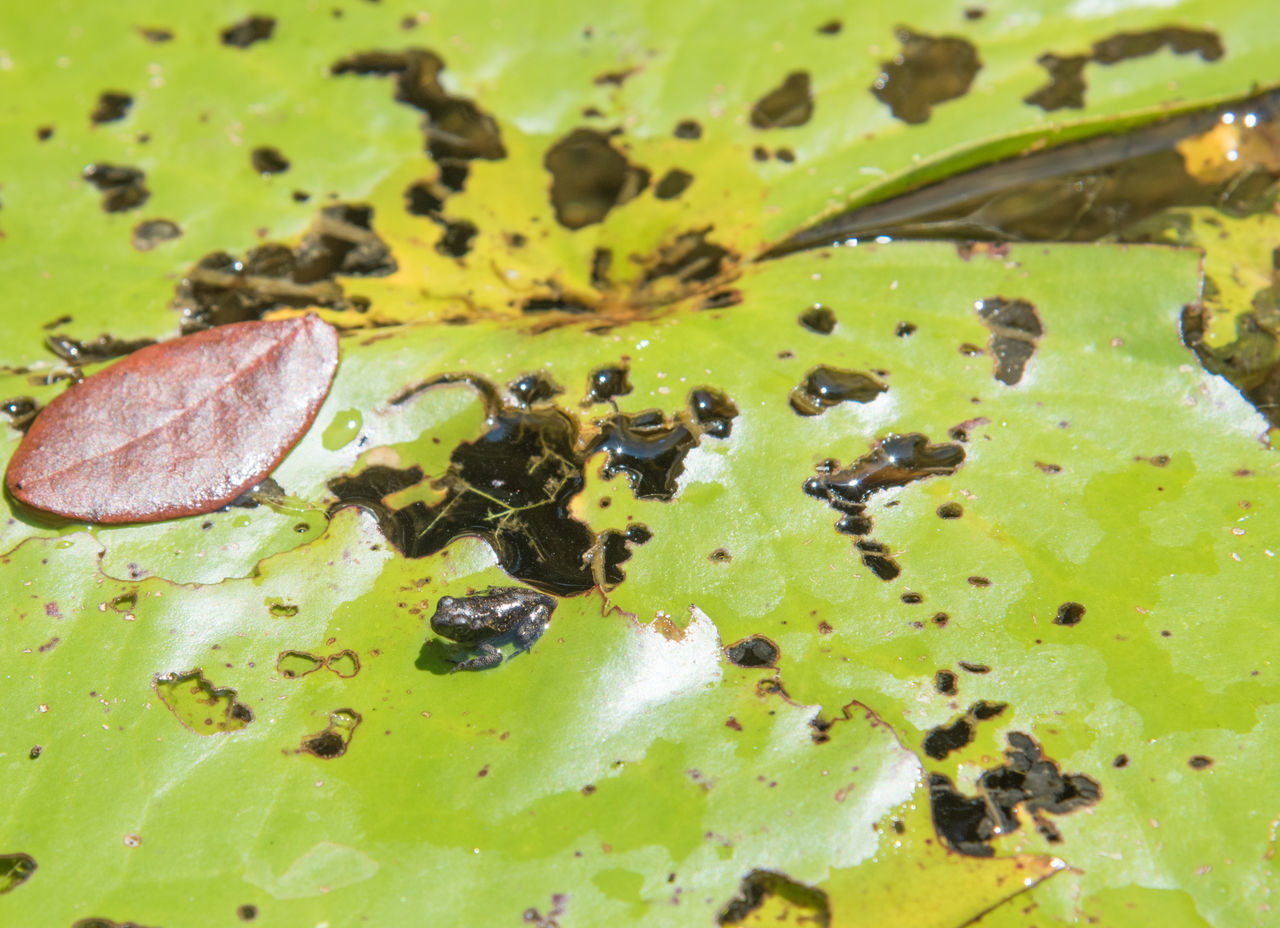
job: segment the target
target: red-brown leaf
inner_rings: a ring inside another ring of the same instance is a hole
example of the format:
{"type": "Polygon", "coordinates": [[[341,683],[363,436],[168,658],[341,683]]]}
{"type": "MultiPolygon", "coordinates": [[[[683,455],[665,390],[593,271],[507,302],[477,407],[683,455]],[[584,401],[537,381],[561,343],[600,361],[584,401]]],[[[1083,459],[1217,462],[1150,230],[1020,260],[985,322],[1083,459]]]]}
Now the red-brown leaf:
{"type": "Polygon", "coordinates": [[[225,505],[268,476],[311,424],[329,389],[338,363],[337,332],[314,314],[302,318],[228,325],[141,349],[61,393],[39,414],[9,463],[5,481],[13,496],[31,507],[77,520],[104,523],[145,522],[211,511],[225,505]]]}

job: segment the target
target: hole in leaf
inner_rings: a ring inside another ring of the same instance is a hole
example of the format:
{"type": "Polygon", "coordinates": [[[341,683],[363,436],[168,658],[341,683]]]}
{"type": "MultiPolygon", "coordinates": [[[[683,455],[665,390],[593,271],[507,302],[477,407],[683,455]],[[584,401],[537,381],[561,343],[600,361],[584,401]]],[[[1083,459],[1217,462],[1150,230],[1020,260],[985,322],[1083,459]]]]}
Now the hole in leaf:
{"type": "Polygon", "coordinates": [[[82,173],[83,178],[102,192],[101,202],[103,210],[107,212],[120,212],[139,207],[149,198],[150,193],[143,183],[144,177],[143,172],[135,168],[104,163],[95,163],[86,167],[82,173]]]}
{"type": "Polygon", "coordinates": [[[275,19],[267,16],[253,15],[222,30],[220,35],[222,44],[242,49],[247,48],[256,42],[265,41],[272,36],[276,23],[275,19]]]}
{"type": "Polygon", "coordinates": [[[544,166],[552,176],[550,199],[558,222],[571,230],[602,221],[610,210],[631,200],[649,185],[650,175],[647,169],[629,164],[625,156],[611,145],[608,136],[595,130],[577,129],[549,148],[544,158],[544,166]]]}
{"type": "Polygon", "coordinates": [[[152,682],[160,699],[187,729],[201,735],[223,734],[240,730],[253,721],[253,713],[247,705],[238,701],[235,689],[217,688],[206,680],[201,669],[191,671],[157,675],[152,682]]]}

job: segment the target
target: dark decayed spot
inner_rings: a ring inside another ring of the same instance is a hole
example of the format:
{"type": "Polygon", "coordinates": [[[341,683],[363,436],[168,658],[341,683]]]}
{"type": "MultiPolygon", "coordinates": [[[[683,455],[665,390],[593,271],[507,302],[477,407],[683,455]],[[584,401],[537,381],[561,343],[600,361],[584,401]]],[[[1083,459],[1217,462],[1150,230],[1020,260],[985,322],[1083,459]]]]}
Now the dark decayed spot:
{"type": "Polygon", "coordinates": [[[808,72],[798,71],[788,74],[781,85],[770,91],[753,105],[750,118],[752,126],[758,129],[789,128],[804,125],[812,117],[814,106],[810,78],[808,72]]]}
{"type": "Polygon", "coordinates": [[[330,713],[328,725],[323,731],[306,736],[301,741],[299,751],[325,760],[339,757],[346,753],[355,730],[363,719],[359,712],[349,709],[340,709],[330,713]]]}
{"type": "Polygon", "coordinates": [[[962,716],[949,725],[936,727],[929,731],[923,741],[922,748],[927,756],[936,760],[944,759],[949,753],[965,746],[973,740],[974,734],[973,724],[967,716],[962,716]]]}
{"type": "Polygon", "coordinates": [[[961,504],[953,502],[948,502],[937,507],[936,513],[940,518],[950,520],[962,517],[963,513],[963,508],[961,504]]]}
{"type": "Polygon", "coordinates": [[[711,280],[721,276],[726,262],[734,257],[728,250],[708,239],[709,228],[681,233],[670,243],[661,247],[656,257],[646,269],[641,281],[641,289],[652,288],[663,282],[673,281],[678,284],[685,285],[711,280]]]}
{"type": "Polygon", "coordinates": [[[522,312],[532,314],[548,312],[561,312],[576,315],[585,315],[594,311],[592,306],[569,297],[530,297],[524,300],[520,307],[522,312]]]}
{"type": "Polygon", "coordinates": [[[44,749],[42,745],[37,744],[32,746],[28,753],[28,759],[33,760],[38,759],[42,754],[44,749]]]}
{"type": "Polygon", "coordinates": [[[975,575],[967,577],[967,582],[972,586],[979,588],[985,588],[991,585],[990,579],[979,575],[975,575]]]}
{"type": "Polygon", "coordinates": [[[123,922],[117,922],[107,918],[99,917],[91,917],[89,918],[81,919],[72,924],[71,928],[147,928],[149,927],[131,921],[123,922]]]}
{"type": "Polygon", "coordinates": [[[1035,307],[1029,302],[1019,299],[1008,300],[1002,297],[990,297],[976,303],[975,308],[983,323],[991,332],[989,346],[994,359],[994,377],[999,381],[1009,386],[1019,383],[1043,333],[1043,327],[1035,307]]]}
{"type": "Polygon", "coordinates": [[[815,304],[810,308],[804,311],[799,318],[800,324],[807,329],[818,334],[826,335],[831,333],[834,329],[837,321],[834,312],[821,304],[815,304]]]}
{"type": "Polygon", "coordinates": [[[657,410],[648,410],[633,414],[617,412],[598,423],[599,433],[588,445],[587,456],[603,450],[608,456],[601,472],[606,479],[625,472],[635,498],[669,500],[675,495],[677,479],[683,471],[683,460],[702,434],[717,438],[726,438],[731,430],[731,421],[737,414],[737,409],[723,394],[705,389],[692,391],[690,398],[690,414],[669,418],[657,410]]]}
{"type": "Polygon", "coordinates": [[[613,147],[607,135],[590,129],[576,129],[548,149],[542,164],[551,175],[550,198],[557,220],[568,229],[576,229],[602,221],[610,210],[629,201],[646,189],[651,178],[648,169],[630,164],[622,153],[613,147]]]}
{"type": "Polygon", "coordinates": [[[730,436],[732,428],[732,421],[739,413],[738,408],[728,396],[721,392],[711,388],[697,388],[690,392],[689,406],[694,421],[701,429],[704,434],[723,439],[730,436]]]}
{"type": "Polygon", "coordinates": [[[1054,761],[1043,757],[1040,746],[1025,733],[1009,732],[1005,764],[982,773],[977,782],[978,795],[972,798],[961,794],[947,777],[936,773],[930,775],[930,796],[934,828],[947,845],[964,854],[983,857],[993,856],[992,838],[1019,830],[1018,806],[1032,817],[1040,834],[1051,843],[1061,841],[1061,835],[1045,815],[1063,814],[1095,804],[1102,797],[1098,782],[1083,774],[1062,774],[1054,761]]]}
{"type": "Polygon", "coordinates": [[[437,252],[446,256],[458,258],[465,256],[470,250],[478,229],[472,222],[465,220],[449,220],[443,214],[444,198],[455,190],[443,184],[419,181],[407,188],[404,194],[407,212],[429,218],[441,228],[441,234],[434,247],[437,252]]]}
{"type": "Polygon", "coordinates": [[[435,250],[439,253],[449,257],[459,258],[465,256],[471,249],[473,240],[478,232],[477,226],[466,220],[445,221],[442,234],[435,246],[435,250]]]}
{"type": "Polygon", "coordinates": [[[893,59],[882,63],[882,71],[870,89],[873,95],[888,106],[895,117],[911,124],[927,122],[933,105],[960,97],[967,93],[974,78],[982,65],[975,48],[970,42],[955,36],[932,37],[917,33],[908,28],[900,27],[895,34],[903,47],[893,59]]]}
{"type": "Polygon", "coordinates": [[[593,370],[588,377],[588,390],[583,402],[588,405],[605,402],[615,397],[629,394],[632,390],[628,368],[624,366],[607,366],[593,370]]]}
{"type": "Polygon", "coordinates": [[[119,212],[135,208],[143,204],[149,198],[149,192],[143,183],[144,175],[142,171],[135,168],[104,163],[94,163],[83,169],[82,177],[102,193],[102,208],[107,212],[119,212]]]}
{"type": "Polygon", "coordinates": [[[1047,111],[1053,111],[1064,108],[1083,109],[1086,86],[1084,78],[1084,67],[1092,59],[1088,56],[1069,56],[1061,57],[1052,53],[1045,53],[1036,60],[1048,72],[1049,82],[1024,98],[1025,103],[1038,106],[1047,111]]]}
{"type": "Polygon", "coordinates": [[[610,273],[613,261],[613,250],[606,248],[596,248],[593,253],[591,267],[590,277],[592,285],[599,290],[607,290],[610,286],[610,273]]]}
{"type": "Polygon", "coordinates": [[[276,23],[275,19],[267,16],[253,15],[222,30],[221,35],[221,40],[223,44],[243,49],[248,47],[257,42],[267,40],[272,36],[276,23]]]}
{"type": "Polygon", "coordinates": [[[257,916],[258,912],[257,907],[251,904],[245,904],[237,907],[237,917],[241,920],[246,922],[254,920],[257,916]]]}
{"type": "Polygon", "coordinates": [[[36,133],[37,140],[41,142],[47,141],[52,138],[55,130],[53,126],[42,126],[37,128],[36,133]]]}
{"type": "MultiPolygon", "coordinates": [[[[921,747],[926,755],[935,760],[942,760],[951,752],[962,748],[971,743],[975,735],[977,723],[997,717],[1003,713],[1008,706],[1003,703],[991,703],[983,701],[973,704],[966,714],[956,719],[948,725],[935,727],[926,734],[921,747]]],[[[955,675],[947,671],[939,671],[939,675],[946,673],[950,674],[949,685],[949,692],[954,694],[956,690],[955,675]]],[[[939,692],[948,692],[940,688],[939,692]]],[[[934,684],[938,683],[937,676],[934,684]]]]}
{"type": "Polygon", "coordinates": [[[1086,612],[1086,608],[1078,602],[1065,602],[1059,607],[1053,620],[1053,624],[1064,626],[1074,626],[1080,622],[1086,612]]]}
{"type": "Polygon", "coordinates": [[[817,28],[817,32],[822,35],[837,35],[843,30],[842,22],[838,19],[833,19],[824,23],[817,28]]]}
{"type": "Polygon", "coordinates": [[[536,371],[521,376],[508,384],[508,390],[516,405],[522,408],[526,408],[533,404],[549,400],[565,391],[555,383],[547,373],[536,371]]]}
{"type": "Polygon", "coordinates": [[[443,197],[434,192],[430,183],[420,181],[411,185],[406,189],[404,194],[406,209],[410,214],[429,217],[438,215],[442,210],[444,203],[443,197]]]}
{"type": "Polygon", "coordinates": [[[702,310],[709,310],[726,308],[740,304],[743,300],[743,296],[740,290],[732,289],[715,292],[703,299],[698,308],[702,310]]]}
{"type": "Polygon", "coordinates": [[[1192,769],[1199,770],[1206,769],[1214,763],[1213,759],[1204,755],[1195,755],[1188,759],[1188,764],[1192,769]]]}
{"type": "Polygon", "coordinates": [[[747,874],[742,880],[739,896],[728,903],[717,913],[717,925],[730,926],[747,924],[753,913],[760,909],[772,896],[782,899],[792,915],[787,920],[794,924],[802,924],[825,928],[831,924],[830,904],[826,893],[820,889],[797,882],[785,874],[768,870],[756,869],[747,874]]]}
{"type": "Polygon", "coordinates": [[[958,692],[957,681],[957,675],[953,672],[949,670],[940,670],[935,673],[934,682],[935,691],[943,695],[954,695],[958,692]]]}
{"type": "Polygon", "coordinates": [[[748,668],[763,667],[776,667],[780,652],[778,646],[766,637],[757,635],[742,639],[725,648],[725,654],[728,660],[736,666],[748,668]]]}
{"type": "Polygon", "coordinates": [[[673,168],[662,177],[654,187],[654,196],[659,199],[666,200],[677,198],[687,189],[693,179],[692,174],[677,168],[673,168]]]}
{"type": "Polygon", "coordinates": [[[894,333],[896,337],[903,338],[911,336],[918,328],[914,323],[908,322],[899,322],[895,327],[894,333]]]}
{"type": "Polygon", "coordinates": [[[99,96],[95,106],[90,115],[91,123],[98,124],[122,120],[134,102],[132,96],[126,93],[113,91],[103,91],[99,96]]]}
{"type": "Polygon", "coordinates": [[[1175,26],[1133,33],[1120,33],[1094,43],[1092,58],[1102,64],[1112,64],[1125,60],[1152,54],[1166,47],[1178,55],[1196,53],[1206,62],[1215,61],[1222,57],[1224,50],[1220,37],[1213,31],[1190,29],[1175,26]]]}
{"type": "Polygon", "coordinates": [[[966,661],[959,661],[956,665],[966,672],[979,675],[989,673],[991,669],[988,665],[966,661]]]}
{"type": "Polygon", "coordinates": [[[124,356],[155,343],[152,339],[122,340],[105,333],[92,341],[81,341],[60,335],[53,334],[46,336],[45,342],[49,350],[68,363],[78,365],[102,362],[124,356]]]}
{"type": "Polygon", "coordinates": [[[172,30],[160,27],[139,27],[138,31],[147,41],[155,43],[161,43],[170,41],[174,38],[174,34],[172,30]]]}
{"type": "Polygon", "coordinates": [[[964,8],[963,15],[966,20],[975,21],[983,18],[987,12],[985,8],[978,6],[964,8]]]}
{"type": "Polygon", "coordinates": [[[1177,27],[1167,27],[1143,32],[1117,34],[1094,43],[1090,55],[1059,56],[1052,53],[1042,55],[1036,60],[1049,73],[1049,82],[1026,97],[1024,102],[1052,111],[1063,108],[1083,108],[1086,86],[1083,73],[1085,65],[1091,62],[1106,65],[1152,54],[1166,47],[1178,55],[1196,53],[1206,62],[1216,61],[1223,55],[1223,45],[1215,32],[1177,27]]]}
{"type": "Polygon", "coordinates": [[[888,386],[866,373],[821,365],[810,370],[803,381],[791,391],[789,398],[790,405],[797,414],[804,416],[815,416],[842,402],[869,403],[888,390],[888,386]]]}
{"type": "Polygon", "coordinates": [[[702,129],[699,123],[693,120],[681,120],[675,127],[673,133],[675,137],[687,140],[696,140],[702,137],[702,129]]]}
{"type": "Polygon", "coordinates": [[[251,153],[251,163],[254,170],[264,176],[286,172],[291,164],[275,147],[261,146],[253,149],[251,153]]]}
{"type": "Polygon", "coordinates": [[[166,219],[154,219],[144,221],[135,226],[132,232],[131,245],[139,251],[148,251],[162,243],[179,238],[182,234],[182,230],[176,223],[166,219]]]}
{"type": "Polygon", "coordinates": [[[452,190],[461,190],[466,177],[466,162],[473,159],[499,160],[507,156],[496,121],[470,100],[447,93],[440,82],[440,74],[445,68],[443,60],[433,52],[420,48],[410,48],[403,51],[371,51],[358,53],[333,64],[330,69],[332,74],[395,76],[395,100],[424,112],[423,126],[426,148],[441,169],[441,183],[452,190]]]}
{"type": "Polygon", "coordinates": [[[254,720],[252,709],[238,700],[236,690],[214,687],[204,676],[203,671],[197,668],[191,671],[156,675],[153,685],[161,701],[187,729],[201,735],[224,734],[242,729],[254,720]]]}
{"type": "Polygon", "coordinates": [[[606,452],[604,474],[625,473],[637,498],[671,499],[686,455],[705,436],[728,434],[731,402],[705,387],[691,392],[689,409],[669,419],[656,411],[628,414],[615,412],[595,421],[585,434],[579,419],[545,400],[518,405],[504,405],[493,385],[475,375],[446,373],[398,396],[392,403],[399,406],[422,391],[441,384],[468,383],[485,397],[487,410],[486,433],[453,449],[448,470],[432,485],[445,491],[445,498],[429,508],[422,500],[392,511],[383,498],[424,479],[420,469],[398,471],[388,468],[369,468],[355,476],[331,480],[328,487],[339,498],[330,511],[354,505],[373,513],[387,538],[408,557],[430,556],[462,536],[480,537],[490,545],[508,574],[547,592],[567,595],[623,580],[619,566],[631,556],[627,546],[647,540],[648,530],[596,533],[569,513],[570,501],[583,489],[585,461],[600,450],[606,452]],[[699,400],[702,393],[719,398],[699,400]]]}
{"type": "Polygon", "coordinates": [[[842,516],[835,525],[837,532],[854,536],[864,564],[882,579],[894,579],[901,571],[884,545],[864,537],[871,533],[872,523],[867,511],[867,502],[874,493],[930,477],[955,473],[966,457],[963,448],[955,443],[932,445],[924,434],[910,433],[901,435],[891,434],[875,444],[869,452],[843,470],[835,460],[824,461],[817,469],[819,474],[806,480],[803,487],[805,494],[825,501],[842,516]]]}
{"type": "Polygon", "coordinates": [[[27,853],[12,853],[10,854],[0,854],[0,894],[7,893],[28,880],[37,868],[36,861],[27,853]]]}
{"type": "Polygon", "coordinates": [[[905,604],[913,605],[923,603],[924,597],[922,593],[911,591],[901,593],[900,600],[905,604]]]}
{"type": "Polygon", "coordinates": [[[614,71],[606,72],[596,75],[593,79],[593,84],[600,86],[612,85],[613,86],[620,86],[630,77],[638,73],[642,68],[635,66],[614,71]]]}
{"type": "Polygon", "coordinates": [[[294,250],[278,242],[257,246],[238,259],[224,252],[211,253],[200,260],[177,286],[173,305],[182,315],[183,334],[221,325],[258,319],[272,309],[315,307],[363,310],[368,303],[346,297],[335,276],[382,276],[395,272],[397,265],[385,243],[371,229],[373,209],[365,205],[339,203],[324,207],[294,250]]]}
{"type": "Polygon", "coordinates": [[[1112,765],[1114,768],[1121,769],[1127,766],[1129,762],[1128,756],[1124,754],[1118,754],[1113,760],[1112,765]]]}
{"type": "Polygon", "coordinates": [[[0,401],[0,413],[4,414],[12,428],[25,433],[39,411],[40,407],[33,397],[25,396],[19,396],[0,401]]]}

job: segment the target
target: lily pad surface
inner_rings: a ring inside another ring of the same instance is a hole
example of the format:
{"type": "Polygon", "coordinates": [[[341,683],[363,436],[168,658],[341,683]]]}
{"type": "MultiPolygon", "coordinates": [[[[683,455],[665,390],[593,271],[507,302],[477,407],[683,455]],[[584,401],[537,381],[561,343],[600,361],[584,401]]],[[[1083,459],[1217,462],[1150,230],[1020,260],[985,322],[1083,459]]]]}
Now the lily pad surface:
{"type": "Polygon", "coordinates": [[[153,342],[238,322],[319,315],[340,330],[338,372],[313,424],[270,477],[224,510],[144,525],[54,524],[6,495],[0,521],[1,769],[9,798],[0,826],[0,921],[44,925],[408,924],[911,925],[1131,924],[1135,910],[1177,925],[1269,924],[1280,788],[1274,784],[1280,683],[1274,668],[1280,466],[1267,438],[1276,357],[1269,98],[1278,43],[1261,4],[940,4],[567,3],[536,12],[515,3],[277,2],[242,8],[143,3],[0,12],[0,263],[5,462],[38,411],[79,377],[153,342]],[[1224,169],[1205,126],[1168,156],[1203,184],[1252,184],[1246,216],[1209,197],[1109,228],[1101,243],[912,241],[806,234],[1000,161],[1203,116],[1255,119],[1222,150],[1248,152],[1249,177],[1224,169]],[[539,605],[540,635],[511,621],[442,638],[431,619],[445,602],[518,587],[539,605]]]}

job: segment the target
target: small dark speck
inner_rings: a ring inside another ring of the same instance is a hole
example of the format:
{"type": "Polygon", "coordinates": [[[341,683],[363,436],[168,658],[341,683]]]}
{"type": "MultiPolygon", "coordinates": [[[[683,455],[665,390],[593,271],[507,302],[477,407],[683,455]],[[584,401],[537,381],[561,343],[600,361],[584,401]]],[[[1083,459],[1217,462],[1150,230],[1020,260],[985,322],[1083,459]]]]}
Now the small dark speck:
{"type": "Polygon", "coordinates": [[[221,33],[221,40],[223,44],[243,49],[257,42],[268,39],[272,36],[276,23],[274,18],[254,15],[224,29],[221,33]]]}
{"type": "Polygon", "coordinates": [[[901,601],[906,604],[918,604],[924,601],[923,595],[917,592],[906,592],[900,595],[901,601]]]}
{"type": "Polygon", "coordinates": [[[831,634],[834,629],[829,623],[824,620],[818,623],[817,630],[822,634],[831,634]]]}
{"type": "Polygon", "coordinates": [[[1035,466],[1043,472],[1050,475],[1060,473],[1062,469],[1061,466],[1055,464],[1038,461],[1035,461],[1035,466]]]}
{"type": "Polygon", "coordinates": [[[36,129],[37,140],[43,142],[49,140],[54,134],[54,126],[42,126],[36,129]]]}
{"type": "Polygon", "coordinates": [[[1119,754],[1113,759],[1112,766],[1118,769],[1127,766],[1129,759],[1126,754],[1119,754]]]}
{"type": "Polygon", "coordinates": [[[957,665],[964,671],[975,674],[985,674],[990,672],[991,668],[984,664],[961,661],[957,665]]]}
{"type": "Polygon", "coordinates": [[[254,920],[257,916],[258,912],[257,907],[251,904],[245,904],[237,908],[237,915],[239,919],[246,922],[254,920]]]}
{"type": "Polygon", "coordinates": [[[938,693],[945,695],[955,695],[957,692],[957,678],[954,672],[944,669],[936,672],[934,680],[934,686],[938,693]]]}
{"type": "Polygon", "coordinates": [[[293,200],[300,203],[308,201],[311,195],[307,192],[302,190],[294,190],[291,195],[293,200]]]}
{"type": "Polygon", "coordinates": [[[895,327],[895,335],[900,338],[909,337],[917,331],[917,325],[910,322],[903,321],[898,323],[895,327]]]}
{"type": "Polygon", "coordinates": [[[251,163],[254,170],[264,176],[281,173],[288,170],[290,163],[275,147],[261,146],[251,150],[251,163]]]}
{"type": "Polygon", "coordinates": [[[948,502],[938,506],[936,512],[939,517],[948,520],[957,519],[963,516],[963,508],[961,504],[954,502],[948,502]]]}
{"type": "Polygon", "coordinates": [[[1201,755],[1196,755],[1191,757],[1188,761],[1189,766],[1193,769],[1198,770],[1204,769],[1210,766],[1214,763],[1213,759],[1207,756],[1201,755]]]}
{"type": "Polygon", "coordinates": [[[986,9],[979,6],[967,7],[963,12],[964,18],[971,21],[982,19],[986,14],[986,9]]]}
{"type": "Polygon", "coordinates": [[[944,627],[948,624],[950,616],[944,612],[940,612],[935,614],[932,618],[934,624],[939,627],[944,627]]]}
{"type": "Polygon", "coordinates": [[[824,23],[817,28],[817,32],[822,35],[836,35],[840,33],[843,27],[842,22],[838,19],[833,19],[824,23]]]}
{"type": "Polygon", "coordinates": [[[43,747],[38,744],[33,746],[32,746],[29,752],[29,757],[32,761],[36,759],[43,753],[43,747]]]}
{"type": "Polygon", "coordinates": [[[971,576],[967,578],[968,583],[973,586],[979,588],[985,588],[991,586],[991,580],[982,576],[971,576]]]}
{"type": "Polygon", "coordinates": [[[696,140],[700,138],[702,134],[702,128],[698,122],[691,120],[683,120],[677,124],[674,130],[674,134],[676,138],[688,140],[696,140]]]}
{"type": "Polygon", "coordinates": [[[117,121],[123,118],[133,103],[133,98],[126,93],[109,91],[105,91],[100,94],[95,107],[90,116],[92,122],[96,124],[117,121]]]}
{"type": "Polygon", "coordinates": [[[585,784],[581,789],[581,793],[585,796],[589,796],[596,792],[597,787],[593,784],[585,784]]]}
{"type": "Polygon", "coordinates": [[[1162,630],[1160,634],[1163,637],[1171,637],[1172,633],[1168,630],[1162,630]]]}
{"type": "Polygon", "coordinates": [[[1059,607],[1053,620],[1054,624],[1062,626],[1073,626],[1079,623],[1085,614],[1087,609],[1081,604],[1076,602],[1065,602],[1059,607]]]}

